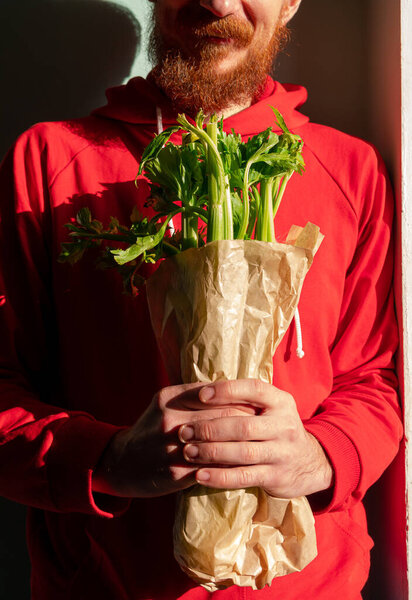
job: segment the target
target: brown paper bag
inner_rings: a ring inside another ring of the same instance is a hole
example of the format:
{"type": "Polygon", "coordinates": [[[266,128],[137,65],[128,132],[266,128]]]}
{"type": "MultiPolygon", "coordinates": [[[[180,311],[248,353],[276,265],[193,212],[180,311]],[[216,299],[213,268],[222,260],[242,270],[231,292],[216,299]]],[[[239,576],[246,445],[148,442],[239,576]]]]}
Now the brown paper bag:
{"type": "MultiPolygon", "coordinates": [[[[152,324],[171,382],[209,382],[222,379],[257,378],[271,383],[273,375],[272,357],[292,319],[298,302],[304,279],[322,238],[318,227],[308,223],[304,229],[292,227],[287,244],[271,243],[249,240],[240,240],[212,242],[201,248],[188,250],[164,261],[147,282],[147,292],[152,324]]],[[[199,485],[181,493],[174,529],[175,556],[183,570],[209,590],[214,591],[234,584],[259,589],[272,581],[273,577],[300,570],[314,558],[317,552],[313,516],[306,498],[288,500],[273,498],[258,488],[243,490],[213,490],[199,485]]]]}

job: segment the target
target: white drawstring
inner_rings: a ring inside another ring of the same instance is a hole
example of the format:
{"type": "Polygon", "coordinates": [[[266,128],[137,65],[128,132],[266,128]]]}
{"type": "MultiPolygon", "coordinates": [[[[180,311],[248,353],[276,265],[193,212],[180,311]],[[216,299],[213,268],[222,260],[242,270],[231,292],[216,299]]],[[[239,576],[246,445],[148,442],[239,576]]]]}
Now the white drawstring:
{"type": "Polygon", "coordinates": [[[160,107],[158,106],[156,107],[157,121],[157,127],[158,135],[160,135],[163,131],[163,127],[162,112],[160,107]]]}
{"type": "MultiPolygon", "coordinates": [[[[160,107],[156,105],[157,125],[157,130],[159,136],[163,131],[163,125],[162,112],[160,107]]],[[[174,228],[173,218],[171,218],[168,227],[172,236],[173,236],[175,232],[175,226],[174,228]]]]}
{"type": "Polygon", "coordinates": [[[296,354],[299,359],[301,359],[304,357],[305,353],[303,349],[303,344],[301,324],[299,312],[298,307],[296,307],[295,313],[294,315],[297,341],[296,354]]]}

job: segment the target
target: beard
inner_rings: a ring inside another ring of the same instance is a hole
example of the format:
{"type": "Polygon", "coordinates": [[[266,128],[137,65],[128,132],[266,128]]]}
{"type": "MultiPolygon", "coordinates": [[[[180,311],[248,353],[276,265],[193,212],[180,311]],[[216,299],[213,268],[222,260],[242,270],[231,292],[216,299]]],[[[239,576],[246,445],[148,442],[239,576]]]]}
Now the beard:
{"type": "Polygon", "coordinates": [[[188,4],[179,11],[176,38],[181,39],[182,43],[178,45],[171,37],[161,32],[160,17],[156,4],[153,13],[152,27],[149,44],[149,57],[155,65],[151,75],[155,82],[171,100],[175,108],[193,116],[201,109],[208,115],[214,112],[220,112],[232,106],[239,105],[252,101],[259,96],[263,89],[268,75],[271,71],[276,56],[289,40],[289,30],[280,20],[271,39],[265,44],[253,39],[254,31],[252,24],[231,16],[218,19],[197,5],[188,4]],[[243,50],[245,55],[235,67],[221,72],[216,69],[216,63],[230,56],[232,49],[243,50]],[[229,44],[212,42],[210,38],[232,39],[229,44]]]}

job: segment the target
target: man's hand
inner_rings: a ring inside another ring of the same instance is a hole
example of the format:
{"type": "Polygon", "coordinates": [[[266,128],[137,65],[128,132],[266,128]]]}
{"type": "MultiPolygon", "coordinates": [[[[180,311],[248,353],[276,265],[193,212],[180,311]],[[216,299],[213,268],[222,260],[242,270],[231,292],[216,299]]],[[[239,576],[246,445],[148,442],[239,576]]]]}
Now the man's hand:
{"type": "Polygon", "coordinates": [[[256,486],[264,489],[272,496],[290,498],[307,495],[327,489],[332,485],[333,470],[322,448],[315,438],[305,430],[297,411],[295,401],[291,395],[270,385],[257,380],[248,380],[223,381],[208,385],[200,390],[199,397],[203,405],[215,409],[222,405],[244,405],[255,409],[253,415],[231,416],[190,421],[179,429],[179,438],[185,443],[183,455],[188,462],[202,468],[195,473],[197,482],[210,487],[226,489],[246,488],[256,486]]]}
{"type": "Polygon", "coordinates": [[[117,496],[134,497],[148,497],[159,496],[186,488],[196,483],[195,474],[198,467],[194,464],[190,464],[183,458],[183,446],[178,437],[179,428],[184,424],[192,425],[203,420],[211,420],[215,423],[219,420],[254,413],[254,409],[241,403],[238,407],[232,398],[229,406],[225,406],[221,400],[217,406],[205,404],[199,400],[199,391],[205,385],[197,383],[167,387],[158,392],[141,418],[130,428],[116,434],[104,453],[93,474],[93,490],[117,496]]]}

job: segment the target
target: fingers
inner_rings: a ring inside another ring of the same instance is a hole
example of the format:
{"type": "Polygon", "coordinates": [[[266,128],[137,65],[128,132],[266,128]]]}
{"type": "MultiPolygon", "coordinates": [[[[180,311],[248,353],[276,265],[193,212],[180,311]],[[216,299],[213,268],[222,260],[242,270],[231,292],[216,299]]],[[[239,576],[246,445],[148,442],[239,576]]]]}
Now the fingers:
{"type": "Polygon", "coordinates": [[[200,484],[210,487],[220,489],[237,489],[253,487],[260,487],[264,488],[269,476],[270,467],[265,465],[258,465],[246,467],[237,467],[222,469],[217,468],[205,469],[199,469],[196,474],[196,481],[200,484]]]}
{"type": "Polygon", "coordinates": [[[251,405],[263,409],[273,408],[282,403],[294,403],[293,397],[288,393],[258,379],[243,379],[239,380],[218,381],[201,388],[199,392],[199,398],[201,402],[208,405],[225,404],[230,404],[234,403],[251,405]]]}
{"type": "Polygon", "coordinates": [[[252,407],[256,407],[262,410],[283,405],[295,406],[294,399],[290,394],[271,385],[256,379],[240,379],[242,380],[219,381],[205,385],[201,383],[185,384],[167,387],[160,390],[154,397],[155,404],[160,411],[164,411],[166,408],[178,410],[204,410],[213,405],[237,405],[250,413],[255,412],[252,407]]]}
{"type": "MultiPolygon", "coordinates": [[[[225,409],[229,414],[225,415],[217,415],[217,419],[208,415],[208,419],[192,420],[191,422],[180,427],[179,432],[179,440],[185,442],[235,441],[268,440],[275,439],[279,428],[279,423],[282,422],[282,433],[289,428],[285,418],[279,418],[275,420],[272,416],[242,416],[230,415],[230,409],[225,409]]],[[[290,423],[290,429],[294,425],[290,423]]]]}
{"type": "Polygon", "coordinates": [[[207,407],[209,410],[197,411],[165,411],[161,418],[161,429],[162,433],[172,436],[172,439],[176,441],[183,441],[179,434],[183,427],[187,426],[186,435],[189,435],[189,427],[198,422],[210,420],[217,423],[220,419],[224,420],[229,418],[240,417],[245,417],[245,413],[242,408],[231,406],[225,407],[207,407]]]}
{"type": "Polygon", "coordinates": [[[200,402],[199,397],[199,391],[205,385],[201,383],[195,383],[193,384],[185,384],[165,387],[158,391],[154,398],[157,407],[162,411],[168,408],[175,408],[181,410],[204,409],[205,405],[200,402]]]}
{"type": "MultiPolygon", "coordinates": [[[[191,384],[184,384],[166,387],[158,391],[154,398],[155,403],[158,409],[162,411],[166,409],[183,410],[207,410],[211,407],[199,398],[199,392],[205,387],[205,383],[195,383],[191,384]]],[[[252,414],[254,410],[247,406],[247,402],[241,401],[238,404],[233,397],[229,402],[225,403],[220,398],[219,405],[229,404],[232,405],[239,404],[239,409],[252,414]]]]}
{"type": "Polygon", "coordinates": [[[283,457],[279,456],[279,449],[277,444],[273,442],[227,442],[223,443],[186,444],[183,453],[185,459],[191,463],[207,465],[257,465],[270,464],[275,465],[283,461],[283,457]]]}

